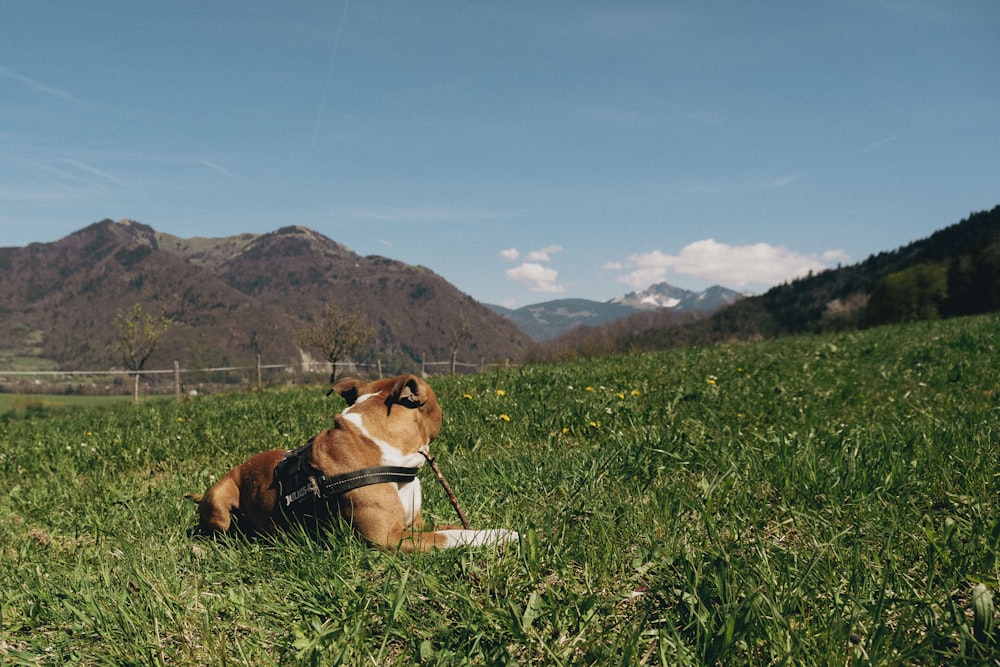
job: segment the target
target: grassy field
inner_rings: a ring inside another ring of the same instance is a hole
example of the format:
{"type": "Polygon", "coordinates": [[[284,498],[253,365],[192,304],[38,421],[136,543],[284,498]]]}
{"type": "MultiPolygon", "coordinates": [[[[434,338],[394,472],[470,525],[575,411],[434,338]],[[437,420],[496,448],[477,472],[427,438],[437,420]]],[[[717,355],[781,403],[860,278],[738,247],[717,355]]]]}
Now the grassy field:
{"type": "Polygon", "coordinates": [[[130,396],[89,396],[67,395],[44,395],[0,393],[0,415],[10,412],[36,412],[47,415],[51,408],[82,407],[96,407],[127,402],[132,400],[130,396]]]}
{"type": "MultiPolygon", "coordinates": [[[[685,350],[433,380],[446,417],[434,452],[474,526],[516,528],[523,539],[505,548],[462,549],[400,557],[371,550],[337,526],[319,539],[296,532],[268,541],[207,541],[192,537],[196,510],[183,494],[202,491],[229,467],[260,449],[297,446],[326,425],[343,402],[314,388],[66,411],[39,409],[0,417],[0,665],[323,665],[402,664],[691,665],[1000,664],[997,598],[1000,575],[1000,317],[986,317],[769,342],[685,350]]],[[[433,522],[457,522],[444,493],[425,470],[425,513],[433,522]]]]}

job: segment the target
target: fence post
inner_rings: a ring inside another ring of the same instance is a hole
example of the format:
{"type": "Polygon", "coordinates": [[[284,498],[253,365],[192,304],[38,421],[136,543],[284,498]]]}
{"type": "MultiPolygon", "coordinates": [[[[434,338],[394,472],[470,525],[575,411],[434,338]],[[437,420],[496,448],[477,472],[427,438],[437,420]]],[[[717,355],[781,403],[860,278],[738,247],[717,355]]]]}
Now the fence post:
{"type": "MultiPolygon", "coordinates": [[[[0,375],[28,376],[71,375],[110,375],[124,378],[123,385],[132,380],[132,397],[136,403],[139,399],[141,376],[145,373],[151,375],[168,374],[173,372],[175,398],[180,401],[183,397],[181,375],[182,370],[178,360],[173,360],[173,369],[135,370],[130,368],[105,371],[2,371],[0,375]]],[[[451,365],[451,374],[457,374],[458,365],[474,368],[476,364],[459,362],[457,356],[452,356],[451,361],[427,361],[426,353],[420,353],[420,373],[422,377],[429,377],[427,365],[451,365]]],[[[322,365],[329,369],[329,362],[317,362],[304,359],[298,363],[271,365],[267,367],[282,369],[289,374],[297,370],[304,373],[314,372],[312,368],[322,365]]],[[[516,362],[510,358],[487,363],[484,357],[480,357],[478,365],[479,373],[491,369],[501,370],[516,367],[516,362]]],[[[243,371],[252,370],[254,366],[239,366],[222,368],[189,368],[182,371],[189,373],[198,373],[232,371],[240,371],[240,384],[247,379],[243,371]]],[[[263,389],[262,371],[264,367],[262,355],[256,354],[257,388],[263,389]]],[[[378,377],[382,379],[386,370],[381,358],[376,358],[378,377]]],[[[370,368],[370,364],[353,364],[354,368],[365,367],[370,368]]],[[[192,388],[192,393],[198,393],[192,388]]],[[[390,364],[389,371],[393,368],[390,364]]]]}

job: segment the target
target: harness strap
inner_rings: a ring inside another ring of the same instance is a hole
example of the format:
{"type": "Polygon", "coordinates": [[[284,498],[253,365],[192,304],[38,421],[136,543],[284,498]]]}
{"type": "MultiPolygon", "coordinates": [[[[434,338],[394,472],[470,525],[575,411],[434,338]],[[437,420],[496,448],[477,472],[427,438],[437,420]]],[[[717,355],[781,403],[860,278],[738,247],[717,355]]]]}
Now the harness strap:
{"type": "Polygon", "coordinates": [[[312,443],[311,439],[306,445],[288,453],[275,471],[282,506],[287,509],[299,502],[311,497],[315,500],[329,499],[364,486],[382,483],[392,483],[407,484],[415,479],[419,469],[414,467],[386,466],[367,468],[331,477],[324,476],[305,462],[305,454],[312,443]]]}
{"type": "Polygon", "coordinates": [[[380,466],[356,471],[329,478],[321,476],[319,483],[320,489],[324,495],[340,495],[352,490],[368,485],[391,482],[403,484],[410,483],[417,475],[419,468],[392,466],[380,466]]]}

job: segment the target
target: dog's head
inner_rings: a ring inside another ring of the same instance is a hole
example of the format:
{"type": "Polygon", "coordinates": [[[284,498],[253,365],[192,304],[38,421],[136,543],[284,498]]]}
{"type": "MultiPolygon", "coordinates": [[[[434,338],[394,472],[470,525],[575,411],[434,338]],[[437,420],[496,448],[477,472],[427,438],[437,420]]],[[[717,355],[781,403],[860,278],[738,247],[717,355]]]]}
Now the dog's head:
{"type": "Polygon", "coordinates": [[[428,444],[438,436],[442,421],[442,414],[434,392],[425,381],[414,375],[402,375],[397,377],[368,382],[354,378],[343,378],[332,387],[348,404],[342,413],[361,418],[364,429],[374,437],[391,444],[405,453],[411,453],[428,444]]]}

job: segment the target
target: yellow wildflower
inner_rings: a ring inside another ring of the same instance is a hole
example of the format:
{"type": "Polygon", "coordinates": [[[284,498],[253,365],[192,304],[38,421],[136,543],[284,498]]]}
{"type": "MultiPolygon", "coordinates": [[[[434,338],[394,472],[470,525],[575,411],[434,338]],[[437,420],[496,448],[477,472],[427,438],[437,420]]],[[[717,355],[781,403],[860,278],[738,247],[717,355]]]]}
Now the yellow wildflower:
{"type": "Polygon", "coordinates": [[[511,420],[510,416],[506,414],[499,414],[499,419],[506,422],[510,422],[511,420]]]}
{"type": "Polygon", "coordinates": [[[495,393],[499,396],[505,396],[506,393],[504,389],[497,389],[495,393]]]}

